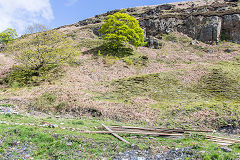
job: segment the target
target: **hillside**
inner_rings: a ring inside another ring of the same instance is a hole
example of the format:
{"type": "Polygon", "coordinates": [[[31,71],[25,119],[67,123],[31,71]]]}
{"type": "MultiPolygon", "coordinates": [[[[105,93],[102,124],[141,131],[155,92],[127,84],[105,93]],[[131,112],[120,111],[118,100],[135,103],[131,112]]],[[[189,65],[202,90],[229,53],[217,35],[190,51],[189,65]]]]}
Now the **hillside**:
{"type": "MultiPolygon", "coordinates": [[[[137,18],[140,22],[141,27],[145,30],[148,46],[133,48],[133,54],[125,55],[119,58],[113,55],[106,55],[103,51],[99,52],[102,48],[103,41],[99,36],[98,30],[106,16],[121,10],[112,11],[76,23],[55,29],[65,34],[74,41],[71,45],[81,52],[76,60],[67,65],[62,66],[57,76],[50,75],[50,79],[42,80],[36,85],[28,85],[20,88],[17,84],[10,86],[0,81],[0,112],[5,107],[19,114],[2,114],[0,120],[11,124],[4,123],[0,124],[1,131],[0,138],[4,139],[0,143],[3,147],[0,151],[0,158],[7,158],[10,144],[15,147],[30,148],[26,153],[42,159],[48,156],[66,159],[71,155],[76,159],[92,159],[113,158],[119,157],[119,152],[129,151],[131,147],[108,135],[95,135],[81,134],[76,131],[68,131],[55,128],[28,126],[23,127],[10,123],[33,123],[37,125],[46,122],[65,127],[79,128],[83,130],[96,130],[101,127],[101,123],[112,125],[125,125],[149,127],[160,127],[184,129],[201,129],[216,130],[218,135],[236,137],[240,132],[240,43],[240,2],[210,1],[198,1],[177,3],[154,6],[144,6],[122,10],[137,18]],[[17,139],[20,143],[16,143],[13,139],[17,139]],[[47,145],[48,139],[52,144],[47,145]],[[72,145],[67,145],[70,140],[72,145]],[[37,149],[37,154],[33,152],[37,149]],[[77,150],[81,150],[78,154],[77,150]]],[[[132,143],[136,144],[141,151],[148,149],[149,157],[161,152],[165,152],[175,148],[184,148],[191,147],[192,154],[198,159],[219,154],[219,158],[234,157],[240,153],[239,145],[230,146],[232,153],[226,153],[217,145],[204,139],[200,136],[194,134],[187,137],[180,138],[146,137],[134,137],[127,135],[123,136],[132,143]]],[[[4,51],[0,55],[0,79],[6,77],[16,63],[12,58],[12,54],[4,51]]],[[[11,151],[11,155],[19,155],[20,151],[11,151]]],[[[22,41],[23,37],[16,41],[22,41]]]]}

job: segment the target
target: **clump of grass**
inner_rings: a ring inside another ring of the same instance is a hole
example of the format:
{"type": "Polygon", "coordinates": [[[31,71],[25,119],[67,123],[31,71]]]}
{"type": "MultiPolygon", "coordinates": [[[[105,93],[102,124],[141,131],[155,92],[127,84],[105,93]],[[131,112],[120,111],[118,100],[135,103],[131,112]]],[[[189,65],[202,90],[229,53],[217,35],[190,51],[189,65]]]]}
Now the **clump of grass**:
{"type": "Polygon", "coordinates": [[[177,39],[177,37],[173,34],[169,33],[171,34],[164,34],[162,35],[162,39],[166,41],[176,41],[177,39]]]}
{"type": "Polygon", "coordinates": [[[109,66],[111,66],[116,63],[119,59],[120,58],[109,55],[105,55],[107,56],[103,56],[103,63],[109,66]]]}
{"type": "Polygon", "coordinates": [[[198,88],[200,91],[201,92],[207,96],[213,96],[219,98],[235,99],[239,99],[240,95],[238,80],[233,78],[230,73],[225,72],[221,69],[212,69],[212,71],[201,78],[198,85],[198,88]]]}
{"type": "Polygon", "coordinates": [[[192,39],[186,36],[182,36],[178,38],[178,41],[182,43],[189,43],[193,40],[192,39]]]}
{"type": "Polygon", "coordinates": [[[225,102],[219,101],[212,99],[196,99],[196,101],[184,103],[182,102],[178,103],[164,103],[154,104],[152,107],[161,109],[158,122],[169,127],[191,129],[196,127],[201,128],[206,127],[218,129],[225,126],[232,125],[232,129],[239,127],[239,120],[238,116],[240,113],[239,103],[231,102],[225,102]]]}
{"type": "Polygon", "coordinates": [[[176,32],[170,32],[172,33],[164,34],[161,36],[164,41],[175,41],[181,43],[189,43],[193,40],[191,38],[186,35],[180,35],[176,32]]]}
{"type": "Polygon", "coordinates": [[[19,66],[15,66],[11,72],[4,78],[3,77],[3,82],[7,84],[12,87],[22,87],[27,86],[38,85],[42,82],[51,81],[56,79],[62,75],[62,71],[60,67],[56,65],[50,64],[52,65],[47,65],[44,67],[42,67],[38,70],[33,69],[25,67],[19,66]]]}
{"type": "Polygon", "coordinates": [[[1,107],[16,107],[14,105],[10,104],[0,104],[1,107]]]}
{"type": "Polygon", "coordinates": [[[81,38],[76,46],[78,48],[82,48],[84,47],[89,49],[96,48],[102,45],[104,42],[103,40],[97,39],[82,38],[81,38]]]}
{"type": "Polygon", "coordinates": [[[181,97],[187,96],[186,94],[185,96],[186,90],[187,88],[183,87],[177,80],[175,75],[173,75],[177,73],[166,72],[165,73],[161,73],[144,75],[133,77],[121,79],[110,83],[110,87],[111,87],[115,88],[110,92],[106,94],[104,99],[107,98],[112,98],[117,100],[121,99],[123,100],[127,100],[127,101],[134,97],[141,96],[148,97],[156,101],[167,100],[171,99],[172,100],[177,99],[181,97]]]}
{"type": "MultiPolygon", "coordinates": [[[[55,92],[47,92],[43,94],[40,97],[36,98],[33,104],[31,104],[35,107],[33,108],[36,108],[42,111],[48,112],[52,110],[53,110],[54,107],[52,106],[54,106],[57,99],[56,94],[55,92]]],[[[56,108],[59,109],[63,108],[62,107],[62,105],[59,105],[58,107],[58,104],[56,108]]]]}

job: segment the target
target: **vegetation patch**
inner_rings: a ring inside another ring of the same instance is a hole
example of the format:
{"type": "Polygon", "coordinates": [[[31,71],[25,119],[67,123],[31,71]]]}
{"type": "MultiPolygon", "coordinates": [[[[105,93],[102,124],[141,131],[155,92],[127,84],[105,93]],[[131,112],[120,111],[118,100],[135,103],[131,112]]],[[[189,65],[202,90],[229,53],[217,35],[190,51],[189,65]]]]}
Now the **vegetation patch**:
{"type": "Polygon", "coordinates": [[[168,41],[176,41],[177,39],[177,37],[173,34],[163,34],[162,37],[163,40],[168,41]]]}
{"type": "Polygon", "coordinates": [[[185,94],[187,93],[187,88],[180,84],[180,83],[177,79],[175,74],[179,74],[176,72],[163,72],[165,73],[161,73],[144,75],[122,79],[112,82],[107,86],[114,89],[108,93],[104,95],[103,99],[111,99],[127,101],[129,102],[133,97],[141,96],[148,97],[154,100],[159,101],[166,100],[166,101],[170,100],[173,101],[177,99],[190,96],[190,95],[185,94]]]}
{"type": "Polygon", "coordinates": [[[159,119],[156,123],[173,128],[177,127],[182,128],[190,129],[195,128],[210,128],[219,129],[230,125],[232,130],[237,129],[240,125],[239,119],[240,109],[240,103],[228,102],[223,102],[211,99],[202,99],[200,102],[200,99],[196,99],[196,101],[184,103],[185,102],[175,103],[161,103],[152,105],[152,107],[160,109],[161,111],[159,115],[159,119]]]}
{"type": "MultiPolygon", "coordinates": [[[[125,103],[135,105],[134,99],[141,97],[147,97],[152,100],[154,100],[152,104],[146,104],[160,111],[159,118],[156,122],[157,124],[171,127],[190,128],[194,127],[201,128],[209,127],[216,128],[220,128],[228,124],[234,125],[236,129],[239,125],[239,119],[240,109],[239,96],[239,91],[237,91],[238,83],[230,76],[221,70],[213,70],[213,71],[203,76],[198,83],[197,86],[193,85],[187,85],[182,83],[179,78],[183,73],[180,71],[164,72],[133,77],[116,80],[105,85],[111,90],[102,95],[94,98],[99,100],[99,99],[121,103],[125,103]]],[[[144,106],[144,102],[140,102],[144,106]]]]}
{"type": "Polygon", "coordinates": [[[20,66],[15,66],[9,74],[4,78],[3,77],[3,82],[7,84],[12,87],[18,87],[31,86],[38,85],[42,82],[50,82],[62,76],[63,72],[60,66],[55,65],[51,64],[53,65],[46,65],[45,67],[41,67],[39,70],[28,68],[20,66]]]}
{"type": "Polygon", "coordinates": [[[202,93],[207,96],[213,96],[217,98],[223,98],[239,100],[240,96],[239,84],[239,80],[238,79],[234,79],[235,76],[223,71],[222,69],[212,69],[211,72],[203,76],[200,80],[198,85],[198,89],[201,90],[202,93]]]}
{"type": "Polygon", "coordinates": [[[102,45],[104,42],[103,40],[97,39],[82,38],[81,38],[76,46],[76,47],[81,49],[82,48],[84,47],[89,49],[96,48],[102,45]]]}
{"type": "Polygon", "coordinates": [[[35,99],[31,106],[35,106],[33,107],[39,110],[44,112],[48,112],[51,111],[56,112],[60,111],[64,109],[66,105],[67,104],[63,102],[57,103],[58,102],[57,99],[57,92],[47,92],[43,94],[39,97],[35,99]]]}

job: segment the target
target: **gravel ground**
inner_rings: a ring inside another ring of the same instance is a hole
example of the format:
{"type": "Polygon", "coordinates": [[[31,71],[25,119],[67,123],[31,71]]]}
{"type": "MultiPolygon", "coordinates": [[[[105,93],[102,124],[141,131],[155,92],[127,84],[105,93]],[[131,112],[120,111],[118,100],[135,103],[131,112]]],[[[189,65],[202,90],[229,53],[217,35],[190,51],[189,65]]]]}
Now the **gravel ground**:
{"type": "Polygon", "coordinates": [[[13,143],[12,143],[10,147],[8,147],[6,151],[1,154],[0,155],[0,159],[5,160],[15,160],[22,159],[22,160],[29,159],[27,160],[31,159],[35,159],[31,157],[31,156],[36,149],[36,147],[34,145],[26,143],[15,142],[13,143]]]}
{"type": "Polygon", "coordinates": [[[148,151],[135,150],[127,151],[123,153],[118,153],[120,154],[113,159],[116,160],[183,160],[187,158],[193,158],[194,154],[196,157],[196,154],[193,149],[189,147],[190,148],[177,148],[164,153],[159,153],[155,155],[154,155],[148,151]]]}

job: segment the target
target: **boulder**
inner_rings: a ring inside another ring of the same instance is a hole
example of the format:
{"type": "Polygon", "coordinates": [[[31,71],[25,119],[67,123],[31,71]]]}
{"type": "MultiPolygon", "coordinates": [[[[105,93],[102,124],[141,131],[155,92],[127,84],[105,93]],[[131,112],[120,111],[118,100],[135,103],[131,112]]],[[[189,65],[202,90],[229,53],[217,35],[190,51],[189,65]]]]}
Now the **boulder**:
{"type": "Polygon", "coordinates": [[[99,33],[99,29],[102,27],[95,27],[97,28],[93,28],[93,33],[99,37],[102,35],[99,33]]]}
{"type": "Polygon", "coordinates": [[[155,49],[160,49],[162,47],[162,43],[156,38],[152,36],[150,36],[146,39],[147,43],[147,47],[155,49]]]}
{"type": "Polygon", "coordinates": [[[0,43],[0,52],[4,50],[5,47],[4,44],[0,43]]]}

